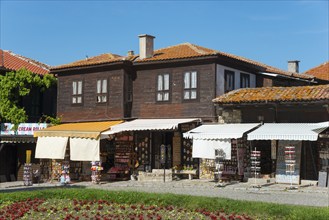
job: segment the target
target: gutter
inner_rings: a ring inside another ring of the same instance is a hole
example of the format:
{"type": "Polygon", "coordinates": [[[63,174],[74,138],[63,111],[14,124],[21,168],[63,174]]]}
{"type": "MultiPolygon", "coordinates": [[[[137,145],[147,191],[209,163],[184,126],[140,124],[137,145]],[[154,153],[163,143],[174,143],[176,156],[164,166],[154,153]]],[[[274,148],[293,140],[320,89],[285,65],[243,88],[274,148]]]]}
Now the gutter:
{"type": "Polygon", "coordinates": [[[315,81],[315,78],[313,78],[309,80],[293,77],[288,76],[279,74],[264,72],[257,72],[261,75],[270,76],[276,78],[284,78],[291,79],[299,81],[311,83],[315,84],[319,84],[317,83],[319,82],[315,81]]]}

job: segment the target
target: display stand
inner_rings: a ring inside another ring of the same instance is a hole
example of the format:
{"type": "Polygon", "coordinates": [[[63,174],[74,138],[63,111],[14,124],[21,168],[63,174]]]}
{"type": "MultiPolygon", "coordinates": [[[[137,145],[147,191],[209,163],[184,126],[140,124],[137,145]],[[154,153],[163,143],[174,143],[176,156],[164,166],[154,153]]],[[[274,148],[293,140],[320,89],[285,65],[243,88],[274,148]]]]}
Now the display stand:
{"type": "Polygon", "coordinates": [[[257,149],[255,146],[255,151],[254,149],[251,153],[251,171],[254,176],[254,180],[255,180],[253,187],[260,188],[261,188],[261,186],[257,184],[257,178],[259,177],[260,173],[260,169],[261,169],[260,165],[261,151],[257,151],[257,149]]]}
{"type": "Polygon", "coordinates": [[[30,163],[25,163],[24,166],[24,171],[23,176],[24,186],[32,186],[33,184],[33,179],[32,164],[30,163]]]}
{"type": "Polygon", "coordinates": [[[63,161],[62,164],[61,170],[62,170],[60,179],[60,183],[64,185],[67,184],[71,183],[70,182],[69,169],[70,171],[70,165],[68,161],[63,161]]]}
{"type": "Polygon", "coordinates": [[[101,167],[101,162],[99,161],[95,161],[91,162],[92,167],[91,168],[92,173],[91,177],[92,183],[97,184],[99,184],[101,180],[101,172],[103,169],[102,165],[101,167]]]}
{"type": "Polygon", "coordinates": [[[285,156],[286,170],[286,174],[290,176],[290,189],[295,189],[297,188],[292,186],[293,180],[293,176],[295,172],[296,157],[295,156],[296,154],[295,150],[295,146],[286,146],[285,149],[285,156]]]}
{"type": "Polygon", "coordinates": [[[223,177],[224,165],[224,160],[226,157],[225,151],[216,149],[215,152],[215,165],[217,172],[217,179],[216,176],[215,177],[215,181],[216,179],[218,180],[219,184],[218,186],[225,186],[223,185],[226,179],[223,177]]]}

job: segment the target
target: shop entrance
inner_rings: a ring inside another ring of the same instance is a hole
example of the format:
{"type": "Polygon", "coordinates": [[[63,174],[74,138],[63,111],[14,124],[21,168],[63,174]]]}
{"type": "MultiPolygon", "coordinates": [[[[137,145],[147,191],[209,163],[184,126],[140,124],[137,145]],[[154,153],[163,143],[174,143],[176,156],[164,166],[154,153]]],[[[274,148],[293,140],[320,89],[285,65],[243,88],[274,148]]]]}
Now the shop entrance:
{"type": "Polygon", "coordinates": [[[259,151],[261,152],[260,163],[261,171],[259,172],[263,175],[270,174],[274,172],[275,172],[275,167],[273,167],[274,162],[273,164],[271,157],[271,141],[253,141],[252,148],[251,150],[255,150],[255,148],[259,151]]]}
{"type": "Polygon", "coordinates": [[[16,145],[8,144],[0,144],[0,182],[14,181],[17,180],[17,147],[16,145]]]}
{"type": "Polygon", "coordinates": [[[163,168],[163,167],[160,162],[160,153],[161,145],[163,145],[167,146],[167,162],[165,166],[166,169],[168,169],[172,167],[172,148],[173,132],[153,132],[152,135],[152,168],[156,169],[160,169],[163,168]]]}

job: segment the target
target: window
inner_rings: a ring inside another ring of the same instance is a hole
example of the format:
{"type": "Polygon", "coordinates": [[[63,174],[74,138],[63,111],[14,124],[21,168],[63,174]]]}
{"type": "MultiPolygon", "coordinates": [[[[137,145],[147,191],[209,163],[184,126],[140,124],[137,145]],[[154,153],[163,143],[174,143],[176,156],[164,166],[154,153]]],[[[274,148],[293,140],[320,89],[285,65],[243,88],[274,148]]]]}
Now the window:
{"type": "Polygon", "coordinates": [[[233,71],[225,70],[224,75],[225,73],[224,80],[225,80],[224,91],[226,93],[230,91],[234,90],[234,73],[233,71]]]}
{"type": "Polygon", "coordinates": [[[240,76],[240,88],[250,88],[250,75],[248,74],[241,73],[240,76]]]}
{"type": "Polygon", "coordinates": [[[197,97],[197,72],[186,72],[184,75],[184,99],[187,100],[196,99],[197,97]]]}
{"type": "Polygon", "coordinates": [[[157,101],[169,101],[169,91],[170,87],[169,80],[169,74],[159,74],[157,80],[157,101]]]}
{"type": "Polygon", "coordinates": [[[81,104],[82,102],[82,81],[73,81],[72,84],[72,104],[81,104]]]}
{"type": "Polygon", "coordinates": [[[97,97],[96,99],[97,103],[103,103],[107,102],[107,79],[103,79],[101,80],[97,80],[97,97]]]}

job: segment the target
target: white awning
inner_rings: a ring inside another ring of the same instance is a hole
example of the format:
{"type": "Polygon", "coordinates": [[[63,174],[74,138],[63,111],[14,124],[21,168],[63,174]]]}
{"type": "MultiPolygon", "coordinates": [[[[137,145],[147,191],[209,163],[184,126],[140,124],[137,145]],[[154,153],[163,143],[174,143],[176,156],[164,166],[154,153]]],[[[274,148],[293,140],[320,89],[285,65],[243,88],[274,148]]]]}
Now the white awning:
{"type": "Polygon", "coordinates": [[[124,122],[124,123],[112,126],[110,130],[105,131],[101,133],[101,138],[108,138],[108,135],[117,133],[125,131],[133,131],[154,130],[173,130],[177,129],[179,124],[187,123],[195,121],[200,121],[200,119],[195,118],[191,118],[189,119],[137,119],[133,121],[128,122],[124,122]]]}
{"type": "Polygon", "coordinates": [[[241,138],[245,132],[249,131],[256,127],[260,125],[261,124],[253,123],[246,123],[244,124],[212,124],[202,125],[198,127],[187,132],[183,133],[183,137],[186,138],[193,138],[193,140],[197,139],[210,140],[231,139],[234,139],[241,138]]]}
{"type": "Polygon", "coordinates": [[[68,137],[39,137],[36,145],[35,158],[52,159],[64,159],[65,155],[65,152],[68,140],[68,137]]]}
{"type": "Polygon", "coordinates": [[[320,133],[329,127],[329,122],[324,122],[320,123],[267,123],[263,125],[257,129],[251,132],[247,135],[249,140],[299,140],[316,141],[318,138],[319,133],[320,133]]]}
{"type": "Polygon", "coordinates": [[[70,140],[70,159],[74,161],[99,161],[100,159],[100,150],[99,145],[100,141],[99,139],[81,138],[75,138],[71,137],[70,140]]]}
{"type": "Polygon", "coordinates": [[[215,140],[205,140],[195,139],[193,140],[192,151],[192,157],[195,158],[215,159],[215,150],[218,149],[222,149],[225,154],[225,159],[230,160],[231,158],[231,141],[230,139],[222,140],[223,141],[215,140]]]}

